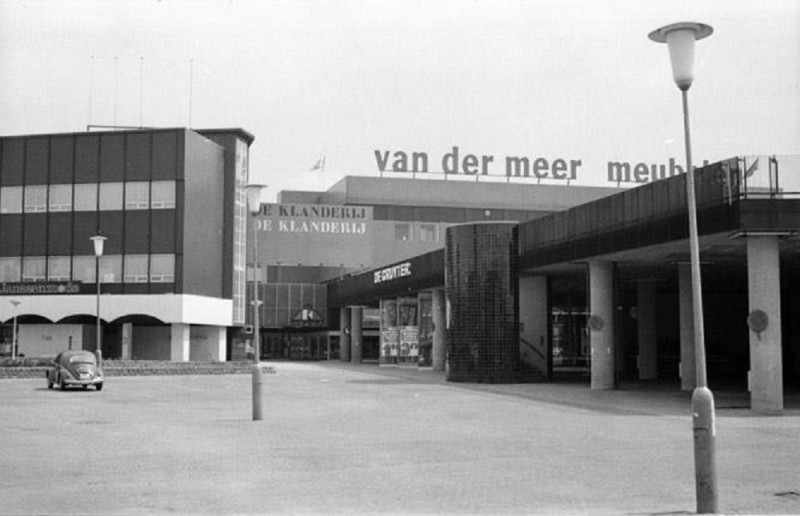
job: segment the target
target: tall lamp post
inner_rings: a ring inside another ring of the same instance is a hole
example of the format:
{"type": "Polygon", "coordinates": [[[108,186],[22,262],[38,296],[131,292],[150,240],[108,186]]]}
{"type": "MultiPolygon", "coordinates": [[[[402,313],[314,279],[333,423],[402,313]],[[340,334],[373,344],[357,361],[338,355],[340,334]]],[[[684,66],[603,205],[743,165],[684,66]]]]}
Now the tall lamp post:
{"type": "Polygon", "coordinates": [[[108,238],[100,235],[96,235],[89,238],[93,242],[96,261],[96,265],[95,269],[96,275],[96,353],[98,361],[102,361],[102,337],[100,313],[100,296],[101,292],[100,285],[100,257],[103,255],[104,243],[108,238]]]}
{"type": "Polygon", "coordinates": [[[17,309],[21,302],[17,300],[10,300],[10,302],[14,308],[14,312],[12,334],[12,359],[16,359],[17,349],[17,309]]]}
{"type": "Polygon", "coordinates": [[[650,33],[649,38],[655,42],[667,43],[671,60],[674,81],[682,93],[686,160],[686,184],[689,224],[690,253],[696,371],[696,385],[692,397],[696,499],[698,513],[718,513],[718,495],[715,458],[715,412],[713,395],[707,384],[701,275],[700,268],[694,173],[692,161],[688,105],[688,92],[693,80],[694,51],[695,41],[710,36],[713,31],[712,26],[693,22],[681,22],[664,26],[650,33]]]}
{"type": "Polygon", "coordinates": [[[261,353],[260,346],[259,289],[258,266],[258,215],[261,209],[261,194],[266,185],[258,184],[251,184],[246,186],[248,210],[253,217],[252,225],[253,229],[253,339],[254,364],[252,374],[252,400],[253,420],[262,420],[262,372],[259,364],[261,353]]]}

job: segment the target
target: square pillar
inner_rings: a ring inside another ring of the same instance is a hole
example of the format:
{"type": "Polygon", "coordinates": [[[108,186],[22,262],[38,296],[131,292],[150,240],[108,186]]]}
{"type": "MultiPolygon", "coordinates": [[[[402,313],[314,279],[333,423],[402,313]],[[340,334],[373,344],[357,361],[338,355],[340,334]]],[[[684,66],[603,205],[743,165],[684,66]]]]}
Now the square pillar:
{"type": "Polygon", "coordinates": [[[122,328],[121,356],[119,357],[123,360],[131,360],[132,356],[132,339],[133,323],[123,323],[122,328]]]}
{"type": "Polygon", "coordinates": [[[549,327],[548,290],[547,276],[520,276],[519,281],[520,330],[520,354],[523,370],[538,378],[550,378],[550,361],[548,331],[549,327]]]}
{"type": "Polygon", "coordinates": [[[340,307],[340,360],[344,362],[350,362],[351,341],[350,337],[351,331],[350,327],[351,321],[350,308],[346,307],[340,307]]]}
{"type": "Polygon", "coordinates": [[[656,380],[658,373],[658,353],[656,323],[656,306],[657,284],[655,280],[648,279],[637,280],[637,323],[638,345],[638,372],[640,380],[656,380]]]}
{"type": "Polygon", "coordinates": [[[593,261],[589,263],[590,315],[587,325],[590,331],[591,357],[591,389],[598,390],[608,390],[616,388],[615,373],[615,324],[613,263],[604,261],[593,261]]]}
{"type": "Polygon", "coordinates": [[[354,306],[350,308],[351,315],[350,332],[350,362],[359,364],[362,363],[363,333],[362,329],[363,319],[363,307],[359,306],[354,306]]]}
{"type": "Polygon", "coordinates": [[[777,236],[747,236],[749,314],[748,318],[750,342],[750,361],[749,386],[751,398],[751,409],[756,412],[769,413],[782,411],[784,407],[783,389],[781,311],[779,241],[777,236]]]}
{"type": "Polygon", "coordinates": [[[433,292],[432,308],[433,314],[433,324],[434,328],[433,335],[433,346],[432,355],[433,371],[440,372],[445,371],[446,359],[447,338],[446,323],[446,306],[445,293],[444,289],[438,289],[433,292]]]}
{"type": "Polygon", "coordinates": [[[170,360],[184,362],[189,361],[190,353],[190,324],[172,323],[170,331],[170,360]]]}

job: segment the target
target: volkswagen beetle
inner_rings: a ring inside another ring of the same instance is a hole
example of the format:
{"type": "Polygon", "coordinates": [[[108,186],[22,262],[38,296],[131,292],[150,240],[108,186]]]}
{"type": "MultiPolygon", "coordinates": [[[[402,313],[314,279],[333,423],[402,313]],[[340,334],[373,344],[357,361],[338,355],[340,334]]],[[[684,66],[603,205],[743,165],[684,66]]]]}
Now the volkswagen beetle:
{"type": "Polygon", "coordinates": [[[59,353],[46,373],[47,385],[50,390],[57,384],[63,390],[70,386],[80,386],[85,389],[92,385],[98,391],[102,390],[104,378],[102,368],[93,352],[82,350],[70,350],[59,353]]]}

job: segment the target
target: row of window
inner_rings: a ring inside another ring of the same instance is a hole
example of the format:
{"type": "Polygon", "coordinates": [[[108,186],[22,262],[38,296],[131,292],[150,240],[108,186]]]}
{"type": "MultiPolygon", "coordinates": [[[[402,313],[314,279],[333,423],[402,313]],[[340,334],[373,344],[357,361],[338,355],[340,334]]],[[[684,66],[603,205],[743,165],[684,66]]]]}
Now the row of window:
{"type": "Polygon", "coordinates": [[[173,179],[163,181],[141,181],[65,184],[13,186],[0,187],[0,214],[18,213],[58,212],[71,211],[114,211],[121,210],[174,209],[176,204],[176,183],[173,179]]]}
{"type": "MultiPolygon", "coordinates": [[[[93,254],[86,256],[52,256],[0,257],[0,282],[74,281],[81,282],[96,282],[96,258],[93,254]]],[[[175,254],[133,254],[131,255],[103,255],[99,261],[100,279],[101,283],[174,283],[175,265],[175,254]]]]}
{"type": "MultiPolygon", "coordinates": [[[[439,240],[439,228],[437,224],[423,223],[418,225],[417,232],[417,240],[425,242],[434,242],[439,240]]],[[[395,239],[398,240],[409,241],[413,239],[413,225],[410,223],[404,223],[395,223],[395,239]]]]}

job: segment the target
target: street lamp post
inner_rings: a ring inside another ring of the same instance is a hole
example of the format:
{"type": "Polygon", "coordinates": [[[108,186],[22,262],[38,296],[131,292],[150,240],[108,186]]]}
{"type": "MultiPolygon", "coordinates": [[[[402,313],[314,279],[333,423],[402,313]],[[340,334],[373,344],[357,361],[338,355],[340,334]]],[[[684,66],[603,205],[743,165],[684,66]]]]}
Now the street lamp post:
{"type": "Polygon", "coordinates": [[[102,337],[100,313],[100,296],[101,292],[100,285],[100,258],[103,254],[104,242],[108,238],[100,235],[96,235],[89,238],[93,242],[96,261],[96,266],[95,270],[96,274],[96,353],[98,362],[102,360],[102,337]]]}
{"type": "Polygon", "coordinates": [[[694,172],[692,163],[688,103],[688,92],[693,80],[694,50],[695,42],[712,34],[713,30],[709,25],[692,22],[679,22],[659,28],[649,34],[651,40],[661,43],[667,43],[670,55],[674,81],[682,93],[686,160],[686,184],[689,226],[690,253],[696,371],[696,384],[692,398],[695,474],[697,513],[716,513],[718,509],[718,495],[715,458],[715,412],[713,395],[707,384],[702,292],[697,221],[694,172]]]}
{"type": "Polygon", "coordinates": [[[10,300],[10,302],[14,308],[14,312],[12,334],[12,359],[16,359],[17,349],[17,309],[21,302],[16,300],[10,300]]]}
{"type": "Polygon", "coordinates": [[[247,187],[247,199],[248,209],[253,218],[252,224],[253,228],[253,340],[254,365],[252,372],[252,398],[253,420],[262,420],[262,373],[260,365],[260,321],[258,263],[258,215],[261,209],[261,194],[266,185],[256,184],[251,184],[247,187]]]}

